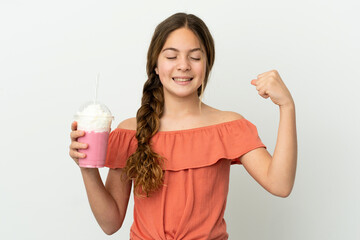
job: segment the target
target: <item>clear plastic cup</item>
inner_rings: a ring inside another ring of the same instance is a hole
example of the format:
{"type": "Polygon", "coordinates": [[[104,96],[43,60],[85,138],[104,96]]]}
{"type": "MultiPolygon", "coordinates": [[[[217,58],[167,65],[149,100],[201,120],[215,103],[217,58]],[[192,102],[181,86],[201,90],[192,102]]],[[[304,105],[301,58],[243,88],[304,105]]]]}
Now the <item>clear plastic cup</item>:
{"type": "Polygon", "coordinates": [[[99,168],[104,167],[105,163],[108,142],[109,134],[111,130],[111,123],[114,118],[109,109],[105,105],[100,103],[88,102],[81,106],[81,107],[77,113],[74,117],[78,124],[77,129],[85,132],[84,136],[78,138],[77,141],[83,143],[88,143],[88,149],[79,149],[78,151],[86,154],[86,158],[79,158],[79,166],[86,168],[99,168]]]}

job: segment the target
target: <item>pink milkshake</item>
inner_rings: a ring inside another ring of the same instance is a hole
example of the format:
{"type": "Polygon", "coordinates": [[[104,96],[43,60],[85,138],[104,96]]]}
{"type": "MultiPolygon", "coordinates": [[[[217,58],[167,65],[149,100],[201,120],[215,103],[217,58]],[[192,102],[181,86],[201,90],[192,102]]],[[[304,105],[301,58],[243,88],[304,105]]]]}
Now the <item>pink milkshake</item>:
{"type": "Polygon", "coordinates": [[[107,148],[108,143],[109,133],[111,129],[111,125],[113,118],[109,109],[104,105],[100,103],[94,103],[90,102],[82,106],[75,116],[75,120],[77,121],[78,125],[78,130],[82,130],[85,131],[85,135],[83,137],[79,137],[77,141],[83,143],[88,143],[88,149],[79,149],[78,151],[86,154],[86,158],[79,158],[79,166],[87,168],[99,168],[104,167],[105,163],[107,148]]]}

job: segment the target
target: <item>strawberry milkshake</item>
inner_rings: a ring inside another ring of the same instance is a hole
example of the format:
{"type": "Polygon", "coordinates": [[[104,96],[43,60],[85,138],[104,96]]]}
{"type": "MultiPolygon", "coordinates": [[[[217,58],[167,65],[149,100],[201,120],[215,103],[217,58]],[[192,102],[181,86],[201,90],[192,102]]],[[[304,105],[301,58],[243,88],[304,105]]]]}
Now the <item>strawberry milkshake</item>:
{"type": "Polygon", "coordinates": [[[79,166],[86,168],[99,168],[104,167],[105,163],[108,141],[109,135],[111,128],[111,124],[114,117],[112,116],[110,111],[105,105],[98,102],[97,103],[89,102],[81,107],[75,116],[75,120],[77,121],[78,125],[77,129],[85,132],[85,135],[83,137],[79,137],[77,141],[83,143],[88,143],[88,149],[79,149],[78,151],[86,154],[86,158],[79,158],[79,166]]]}

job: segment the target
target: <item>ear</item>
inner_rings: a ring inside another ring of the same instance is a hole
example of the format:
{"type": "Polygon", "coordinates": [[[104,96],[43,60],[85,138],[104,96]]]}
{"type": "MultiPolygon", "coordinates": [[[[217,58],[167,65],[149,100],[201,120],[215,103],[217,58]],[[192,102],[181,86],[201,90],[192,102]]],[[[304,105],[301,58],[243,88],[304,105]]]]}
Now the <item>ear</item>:
{"type": "Polygon", "coordinates": [[[156,74],[159,75],[157,66],[155,69],[156,74]]]}

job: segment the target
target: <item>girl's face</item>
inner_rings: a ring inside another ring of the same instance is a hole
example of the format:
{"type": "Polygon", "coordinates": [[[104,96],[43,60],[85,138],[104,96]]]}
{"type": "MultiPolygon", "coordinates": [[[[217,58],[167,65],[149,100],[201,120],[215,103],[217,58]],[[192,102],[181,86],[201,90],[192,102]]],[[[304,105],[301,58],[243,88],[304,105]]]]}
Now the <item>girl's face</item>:
{"type": "Polygon", "coordinates": [[[172,32],[168,37],[159,55],[157,62],[157,66],[155,70],[159,77],[164,89],[164,94],[171,94],[179,97],[183,97],[195,94],[197,97],[197,90],[201,85],[204,79],[206,70],[206,55],[204,52],[199,40],[193,32],[186,28],[181,28],[172,32]]]}

